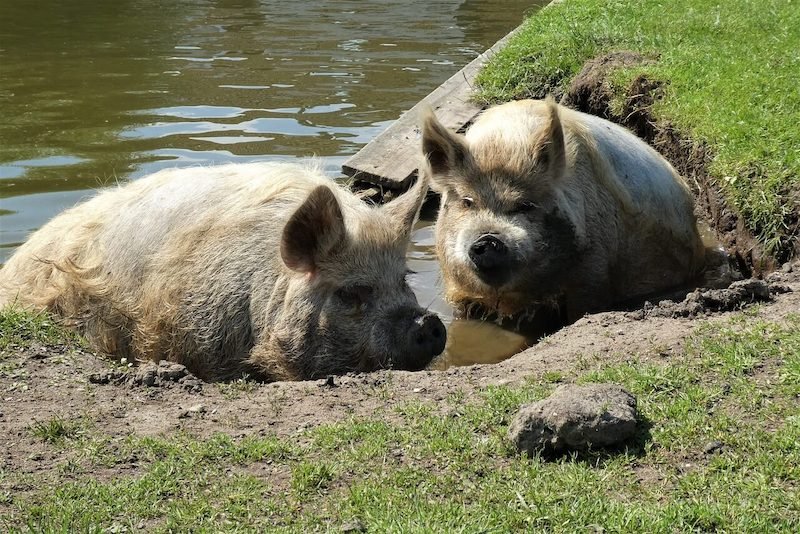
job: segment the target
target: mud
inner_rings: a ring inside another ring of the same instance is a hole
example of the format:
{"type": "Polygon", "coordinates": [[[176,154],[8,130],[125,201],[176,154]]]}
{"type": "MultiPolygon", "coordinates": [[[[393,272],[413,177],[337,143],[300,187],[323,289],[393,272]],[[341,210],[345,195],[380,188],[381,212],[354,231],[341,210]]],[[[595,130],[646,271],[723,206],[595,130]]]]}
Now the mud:
{"type": "Polygon", "coordinates": [[[752,304],[771,301],[774,295],[792,290],[786,286],[777,284],[771,285],[764,281],[757,279],[749,279],[732,283],[728,288],[703,290],[698,289],[689,293],[683,300],[676,302],[668,300],[663,300],[656,304],[645,302],[641,309],[627,315],[633,319],[643,319],[649,317],[694,317],[706,315],[716,312],[741,310],[752,304]]]}

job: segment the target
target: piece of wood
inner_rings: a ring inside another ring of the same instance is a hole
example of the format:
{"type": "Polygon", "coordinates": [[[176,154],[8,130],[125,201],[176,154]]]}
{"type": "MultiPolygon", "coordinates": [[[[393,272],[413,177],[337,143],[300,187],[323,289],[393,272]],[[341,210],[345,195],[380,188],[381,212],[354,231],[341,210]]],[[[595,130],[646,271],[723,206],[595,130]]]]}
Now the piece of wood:
{"type": "Polygon", "coordinates": [[[395,122],[344,163],[342,169],[344,174],[356,180],[373,184],[388,189],[407,189],[416,175],[421,156],[421,141],[419,123],[420,110],[429,105],[436,113],[438,119],[446,127],[455,131],[459,131],[482,111],[482,107],[472,101],[473,82],[480,69],[492,55],[502,48],[514,32],[512,32],[499,41],[442,84],[421,101],[405,113],[395,122]]]}

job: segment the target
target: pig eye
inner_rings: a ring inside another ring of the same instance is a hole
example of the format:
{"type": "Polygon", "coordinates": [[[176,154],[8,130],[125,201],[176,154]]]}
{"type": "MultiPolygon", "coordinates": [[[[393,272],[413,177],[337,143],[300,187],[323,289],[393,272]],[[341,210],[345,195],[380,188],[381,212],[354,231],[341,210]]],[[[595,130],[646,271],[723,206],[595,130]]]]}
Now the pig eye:
{"type": "Polygon", "coordinates": [[[536,204],[530,201],[522,201],[514,206],[508,213],[511,214],[517,214],[526,213],[532,211],[538,207],[536,204]]]}
{"type": "Polygon", "coordinates": [[[470,197],[464,197],[461,199],[461,203],[462,207],[469,209],[470,208],[474,205],[474,199],[470,197]]]}
{"type": "Polygon", "coordinates": [[[347,286],[337,289],[334,294],[337,299],[345,306],[360,309],[366,306],[367,302],[371,299],[373,291],[372,287],[366,286],[347,286]]]}

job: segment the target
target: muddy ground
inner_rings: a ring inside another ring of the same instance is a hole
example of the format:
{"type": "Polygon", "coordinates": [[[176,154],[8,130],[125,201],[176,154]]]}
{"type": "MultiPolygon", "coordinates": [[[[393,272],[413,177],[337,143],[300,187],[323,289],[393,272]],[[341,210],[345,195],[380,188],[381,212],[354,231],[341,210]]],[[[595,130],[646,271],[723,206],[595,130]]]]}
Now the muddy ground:
{"type": "MultiPolygon", "coordinates": [[[[435,403],[460,390],[465,403],[476,401],[476,396],[489,385],[518,384],[556,371],[570,377],[570,372],[622,361],[636,361],[667,365],[682,358],[684,344],[701,324],[727,321],[735,311],[767,298],[753,307],[755,317],[778,322],[788,314],[800,312],[800,261],[757,282],[737,284],[733,289],[690,293],[682,302],[647,303],[637,309],[591,314],[500,364],[452,368],[445,371],[402,372],[389,371],[341,376],[306,382],[261,384],[252,382],[226,384],[204,383],[174,365],[125,368],[98,354],[62,346],[9,347],[0,376],[0,470],[33,474],[55,469],[70,453],[46,444],[31,432],[32,424],[57,418],[82,420],[114,440],[130,435],[170,435],[182,431],[201,437],[221,432],[237,438],[253,434],[287,436],[321,424],[380,413],[392,419],[393,407],[415,400],[435,403]]],[[[101,474],[103,478],[122,474],[132,467],[122,463],[101,474]]]]}

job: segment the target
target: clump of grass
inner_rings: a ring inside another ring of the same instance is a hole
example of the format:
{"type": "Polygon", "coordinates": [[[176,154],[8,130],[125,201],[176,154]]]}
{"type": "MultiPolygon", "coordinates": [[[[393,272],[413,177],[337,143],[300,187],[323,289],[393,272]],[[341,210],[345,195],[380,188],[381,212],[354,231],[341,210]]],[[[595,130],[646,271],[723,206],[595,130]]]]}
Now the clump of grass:
{"type": "Polygon", "coordinates": [[[0,350],[6,349],[14,344],[23,348],[35,343],[58,345],[63,344],[71,346],[78,346],[82,343],[80,337],[74,332],[62,326],[47,313],[26,311],[19,307],[12,304],[0,309],[0,350]]]}
{"type": "Polygon", "coordinates": [[[84,431],[83,426],[80,422],[65,419],[59,416],[55,416],[46,421],[35,421],[29,428],[32,435],[50,444],[60,444],[67,440],[78,438],[84,431]]]}
{"type": "Polygon", "coordinates": [[[692,340],[688,347],[689,351],[700,357],[704,366],[725,377],[742,376],[750,374],[759,367],[768,363],[777,363],[785,366],[786,372],[785,377],[789,382],[794,379],[792,369],[800,356],[800,316],[791,316],[782,324],[756,320],[746,316],[742,316],[727,324],[721,325],[706,325],[692,340]]]}
{"type": "Polygon", "coordinates": [[[292,469],[292,489],[298,494],[305,495],[312,492],[317,492],[327,487],[330,482],[334,479],[334,472],[331,466],[324,462],[301,462],[292,469]]]}
{"type": "Polygon", "coordinates": [[[219,390],[225,398],[227,400],[233,400],[237,399],[241,396],[251,393],[257,389],[259,384],[248,376],[244,376],[244,377],[234,380],[217,384],[219,390]]]}
{"type": "Polygon", "coordinates": [[[477,80],[483,100],[494,102],[527,97],[541,97],[550,92],[562,93],[587,60],[615,51],[626,50],[638,52],[654,61],[614,73],[611,85],[622,100],[628,95],[622,94],[638,75],[663,82],[663,97],[649,110],[656,120],[668,121],[694,140],[708,144],[715,156],[708,170],[727,197],[768,251],[785,258],[796,244],[800,207],[796,193],[800,188],[800,151],[796,150],[800,132],[796,110],[800,108],[800,90],[796,82],[800,64],[800,10],[792,0],[677,0],[668,2],[569,0],[553,5],[529,18],[515,37],[489,63],[477,80]]]}

